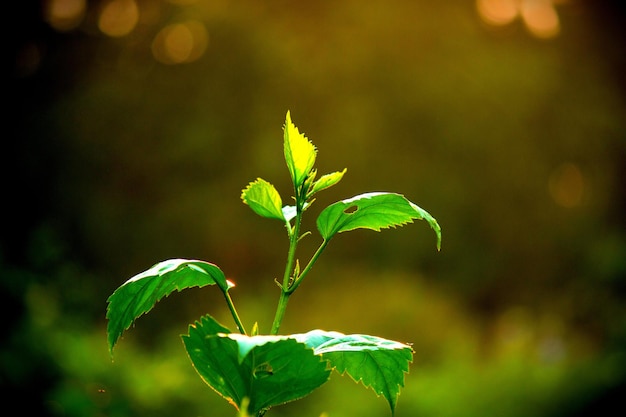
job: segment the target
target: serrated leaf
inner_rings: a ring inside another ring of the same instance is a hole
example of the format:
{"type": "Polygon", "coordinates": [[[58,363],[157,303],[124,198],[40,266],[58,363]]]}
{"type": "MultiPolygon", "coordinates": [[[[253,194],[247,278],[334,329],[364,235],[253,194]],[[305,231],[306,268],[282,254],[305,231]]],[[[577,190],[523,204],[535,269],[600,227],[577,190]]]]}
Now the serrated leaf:
{"type": "Polygon", "coordinates": [[[335,234],[361,228],[379,231],[383,228],[402,226],[416,219],[425,219],[437,235],[437,248],[440,249],[441,239],[441,230],[437,222],[428,212],[406,199],[403,195],[393,193],[375,192],[358,195],[352,198],[337,202],[325,208],[317,218],[317,227],[325,241],[331,239],[335,234]]]}
{"type": "Polygon", "coordinates": [[[242,191],[241,198],[245,204],[249,205],[254,212],[263,217],[276,219],[285,221],[285,217],[282,208],[282,200],[279,193],[272,184],[260,178],[253,182],[252,182],[242,191]]]}
{"type": "Polygon", "coordinates": [[[298,190],[305,180],[314,165],[317,151],[315,147],[298,129],[292,122],[289,110],[286,116],[286,120],[284,128],[284,152],[285,160],[293,182],[295,190],[298,190]]]}
{"type": "Polygon", "coordinates": [[[213,318],[206,316],[189,328],[189,334],[182,336],[187,352],[196,370],[204,381],[214,390],[239,409],[245,398],[249,398],[248,412],[252,415],[256,415],[262,410],[281,404],[295,400],[307,395],[327,381],[330,374],[326,361],[315,355],[312,349],[290,337],[284,336],[248,336],[220,331],[213,318]]]}
{"type": "Polygon", "coordinates": [[[180,259],[171,259],[157,264],[145,271],[132,277],[123,284],[108,298],[107,316],[108,322],[107,328],[109,348],[111,353],[116,343],[124,330],[128,329],[138,317],[150,311],[159,300],[175,291],[179,291],[192,287],[200,287],[217,284],[224,293],[234,285],[226,280],[224,273],[215,265],[204,261],[180,259]]]}
{"type": "Polygon", "coordinates": [[[409,364],[412,360],[412,348],[408,345],[374,336],[364,335],[346,335],[336,332],[327,332],[319,330],[315,330],[304,334],[292,336],[313,348],[315,353],[328,360],[332,367],[340,374],[347,373],[357,382],[361,381],[364,386],[372,388],[378,395],[382,395],[388,402],[393,415],[396,406],[400,388],[404,386],[404,375],[409,369],[409,364]]]}
{"type": "Polygon", "coordinates": [[[307,195],[307,199],[316,193],[320,191],[328,188],[336,184],[341,180],[347,169],[345,169],[342,171],[334,172],[329,174],[325,174],[316,181],[313,184],[307,195]]]}

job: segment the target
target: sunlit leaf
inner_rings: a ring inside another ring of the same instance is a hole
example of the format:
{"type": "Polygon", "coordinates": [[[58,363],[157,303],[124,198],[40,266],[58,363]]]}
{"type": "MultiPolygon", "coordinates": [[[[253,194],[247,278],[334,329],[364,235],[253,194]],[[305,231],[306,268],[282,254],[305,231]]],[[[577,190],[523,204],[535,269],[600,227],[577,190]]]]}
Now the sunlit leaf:
{"type": "Polygon", "coordinates": [[[312,186],[307,195],[307,198],[311,197],[314,194],[320,191],[328,188],[336,184],[340,181],[347,170],[345,168],[343,171],[335,172],[328,174],[324,175],[314,182],[312,186]]]}
{"type": "Polygon", "coordinates": [[[336,332],[327,332],[319,330],[315,330],[307,333],[291,336],[313,348],[316,354],[329,361],[330,365],[340,374],[347,373],[357,382],[361,381],[364,386],[372,388],[378,395],[382,395],[388,402],[393,414],[396,406],[400,388],[404,386],[404,374],[409,371],[409,364],[412,360],[413,353],[412,348],[408,345],[374,336],[364,335],[346,335],[336,332]]]}
{"type": "Polygon", "coordinates": [[[441,239],[441,230],[436,220],[427,212],[399,194],[378,192],[363,194],[332,204],[324,209],[317,218],[317,226],[323,238],[328,240],[338,233],[363,228],[379,231],[383,228],[402,226],[416,219],[425,219],[436,233],[437,241],[437,248],[440,249],[441,239]]]}
{"type": "Polygon", "coordinates": [[[241,198],[245,204],[249,205],[254,212],[263,217],[281,220],[285,220],[285,219],[282,209],[282,201],[278,192],[272,184],[260,178],[253,182],[252,182],[242,191],[241,198]]]}
{"type": "Polygon", "coordinates": [[[203,380],[214,390],[239,409],[245,398],[249,398],[248,413],[256,415],[262,410],[298,399],[307,395],[327,381],[330,373],[325,360],[314,354],[313,350],[295,339],[287,336],[248,336],[230,333],[209,316],[205,316],[189,328],[189,334],[182,337],[189,356],[195,368],[203,380]]]}
{"type": "Polygon", "coordinates": [[[131,278],[122,285],[108,298],[107,316],[108,322],[107,328],[109,348],[111,352],[122,333],[140,316],[150,311],[159,300],[175,291],[179,291],[192,287],[200,287],[217,284],[224,293],[234,285],[225,279],[225,275],[216,265],[199,260],[171,259],[157,264],[145,271],[131,278]]]}
{"type": "Polygon", "coordinates": [[[287,166],[289,170],[295,189],[299,189],[314,165],[317,151],[313,144],[304,136],[292,122],[290,112],[287,112],[284,130],[284,154],[287,166]]]}

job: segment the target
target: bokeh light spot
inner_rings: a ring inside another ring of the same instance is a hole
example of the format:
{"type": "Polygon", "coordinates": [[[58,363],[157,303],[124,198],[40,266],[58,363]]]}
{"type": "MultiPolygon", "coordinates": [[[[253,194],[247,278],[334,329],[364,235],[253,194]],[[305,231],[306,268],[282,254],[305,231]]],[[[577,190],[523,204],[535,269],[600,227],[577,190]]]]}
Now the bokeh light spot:
{"type": "Polygon", "coordinates": [[[527,29],[535,36],[541,38],[551,38],[556,36],[560,31],[560,24],[558,16],[551,0],[527,0],[522,2],[520,12],[527,29]]]}
{"type": "Polygon", "coordinates": [[[499,26],[511,23],[518,15],[517,0],[477,0],[477,8],[480,16],[486,23],[499,26]]]}
{"type": "Polygon", "coordinates": [[[553,4],[564,2],[556,0],[476,0],[476,7],[479,15],[484,22],[493,26],[502,26],[510,24],[519,17],[532,35],[536,37],[545,39],[554,37],[558,35],[560,31],[560,21],[556,10],[553,4]]]}
{"type": "Polygon", "coordinates": [[[104,5],[98,19],[98,28],[105,34],[112,37],[120,37],[129,34],[136,26],[139,20],[139,10],[135,0],[112,0],[104,5]]]}
{"type": "Polygon", "coordinates": [[[187,21],[187,22],[168,25],[157,34],[152,44],[152,51],[155,59],[165,64],[174,64],[189,63],[195,61],[203,55],[207,47],[209,38],[207,30],[202,23],[195,21],[187,21]]]}
{"type": "Polygon", "coordinates": [[[83,20],[86,10],[86,4],[85,0],[51,0],[46,3],[44,13],[47,21],[55,30],[62,31],[68,31],[77,27],[83,20]]]}
{"type": "Polygon", "coordinates": [[[549,192],[554,201],[559,205],[563,207],[570,208],[577,206],[581,204],[584,191],[584,179],[581,171],[579,167],[572,163],[564,163],[554,169],[549,178],[548,185],[549,192]]]}

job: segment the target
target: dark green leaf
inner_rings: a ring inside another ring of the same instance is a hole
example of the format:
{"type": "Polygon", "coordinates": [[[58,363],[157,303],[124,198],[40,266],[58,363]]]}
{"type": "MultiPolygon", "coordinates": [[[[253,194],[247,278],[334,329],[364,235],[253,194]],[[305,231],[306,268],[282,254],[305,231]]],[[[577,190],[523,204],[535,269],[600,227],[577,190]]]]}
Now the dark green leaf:
{"type": "Polygon", "coordinates": [[[189,334],[182,337],[189,356],[195,368],[204,381],[214,390],[239,409],[245,397],[249,399],[248,412],[253,415],[265,409],[304,397],[327,381],[330,373],[325,360],[315,355],[312,349],[288,336],[248,336],[230,333],[209,316],[206,316],[189,328],[189,334]]]}
{"type": "Polygon", "coordinates": [[[329,205],[321,212],[317,220],[318,229],[325,240],[332,238],[335,234],[361,228],[379,231],[383,228],[402,226],[408,223],[412,223],[414,219],[425,219],[436,233],[437,241],[437,248],[440,249],[441,239],[441,230],[436,220],[427,212],[408,200],[403,195],[392,193],[367,193],[329,205]]]}
{"type": "Polygon", "coordinates": [[[133,277],[120,286],[108,299],[107,317],[108,321],[107,331],[108,337],[110,353],[124,330],[128,329],[135,319],[151,310],[159,300],[176,290],[180,291],[186,288],[217,284],[224,293],[234,285],[225,279],[225,275],[216,265],[199,260],[171,259],[157,264],[144,272],[133,277]]]}

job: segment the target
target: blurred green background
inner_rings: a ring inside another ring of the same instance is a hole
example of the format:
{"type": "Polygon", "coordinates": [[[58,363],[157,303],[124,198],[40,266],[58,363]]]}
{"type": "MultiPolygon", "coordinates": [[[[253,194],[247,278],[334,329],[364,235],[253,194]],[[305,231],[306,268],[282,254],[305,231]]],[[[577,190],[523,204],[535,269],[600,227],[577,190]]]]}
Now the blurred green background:
{"type": "MultiPolygon", "coordinates": [[[[276,1],[234,0],[52,0],[10,2],[9,78],[7,127],[3,136],[0,284],[4,326],[0,351],[0,380],[3,396],[26,416],[235,416],[235,410],[199,380],[178,338],[194,320],[207,313],[234,327],[215,288],[193,289],[166,298],[124,335],[111,361],[106,348],[106,299],[122,282],[160,260],[179,257],[204,259],[218,264],[238,286],[231,292],[247,328],[258,320],[262,332],[268,333],[279,292],[272,280],[281,275],[288,242],[282,224],[258,217],[239,201],[240,189],[259,176],[273,183],[288,202],[289,178],[282,155],[282,128],[286,111],[318,148],[319,173],[349,168],[342,183],[319,195],[305,226],[314,231],[315,214],[329,203],[367,191],[399,191],[434,215],[443,228],[443,250],[436,252],[434,235],[424,222],[380,233],[359,231],[338,235],[290,303],[281,332],[296,333],[316,328],[375,335],[414,344],[415,357],[395,414],[399,416],[595,416],[602,405],[613,404],[622,409],[626,371],[626,56],[624,49],[625,5],[619,0],[276,1]]],[[[273,409],[271,416],[389,416],[385,400],[347,378],[333,375],[330,381],[304,400],[273,409]]],[[[302,259],[320,242],[315,234],[302,242],[302,259]]]]}

